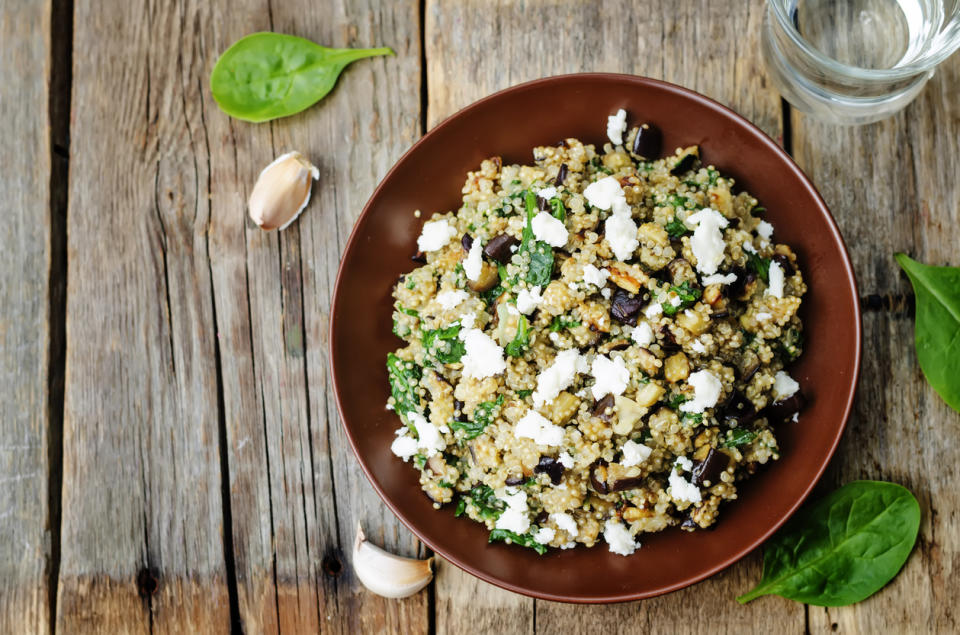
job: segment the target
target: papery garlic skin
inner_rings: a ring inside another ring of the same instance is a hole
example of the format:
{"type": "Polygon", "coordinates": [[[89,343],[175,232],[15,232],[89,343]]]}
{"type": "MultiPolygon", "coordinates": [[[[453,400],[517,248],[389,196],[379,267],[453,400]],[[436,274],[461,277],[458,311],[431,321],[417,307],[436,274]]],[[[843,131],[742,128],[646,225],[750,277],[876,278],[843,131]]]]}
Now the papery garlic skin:
{"type": "Polygon", "coordinates": [[[277,158],[261,171],[249,199],[249,213],[252,220],[264,230],[284,229],[297,219],[309,202],[311,195],[312,181],[319,179],[319,170],[305,157],[299,152],[293,151],[284,154],[277,158]]]}
{"type": "Polygon", "coordinates": [[[429,584],[433,577],[432,565],[433,557],[422,560],[397,556],[367,542],[361,526],[358,523],[357,534],[352,554],[354,572],[365,587],[374,593],[389,598],[403,598],[415,594],[429,584]]]}

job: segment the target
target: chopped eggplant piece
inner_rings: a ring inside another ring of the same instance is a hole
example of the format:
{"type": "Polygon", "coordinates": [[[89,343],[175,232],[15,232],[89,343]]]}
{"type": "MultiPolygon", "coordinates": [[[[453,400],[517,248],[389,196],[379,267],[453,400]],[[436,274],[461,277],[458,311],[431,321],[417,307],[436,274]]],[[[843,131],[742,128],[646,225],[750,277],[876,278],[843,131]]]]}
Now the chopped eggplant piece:
{"type": "Polygon", "coordinates": [[[648,160],[654,160],[660,157],[662,145],[662,134],[658,127],[651,124],[643,124],[638,130],[632,146],[632,152],[636,155],[648,160]]]}
{"type": "Polygon", "coordinates": [[[757,415],[754,405],[745,396],[741,391],[735,390],[721,408],[721,415],[724,420],[729,421],[737,421],[738,427],[747,425],[755,420],[757,415]]]}
{"type": "Polygon", "coordinates": [[[613,295],[611,306],[611,314],[614,319],[623,324],[635,326],[637,322],[637,315],[646,303],[641,296],[631,294],[619,288],[613,295]]]}
{"type": "Polygon", "coordinates": [[[512,486],[519,485],[523,483],[525,479],[523,475],[512,475],[508,477],[504,480],[505,485],[512,486]]]}
{"type": "Polygon", "coordinates": [[[469,252],[472,246],[474,238],[469,233],[465,233],[461,239],[461,244],[464,250],[465,251],[469,252]]]}
{"type": "Polygon", "coordinates": [[[499,282],[499,277],[498,268],[488,262],[483,262],[480,273],[476,281],[468,281],[467,285],[471,289],[479,293],[488,291],[496,286],[499,282]]]}
{"type": "Polygon", "coordinates": [[[698,526],[692,518],[688,516],[689,517],[685,518],[681,524],[681,529],[691,531],[695,530],[698,526]]]}
{"type": "Polygon", "coordinates": [[[704,459],[695,463],[692,472],[692,484],[699,486],[709,486],[719,482],[721,474],[728,466],[730,459],[728,455],[723,452],[711,448],[704,459]]]}
{"type": "Polygon", "coordinates": [[[636,477],[628,477],[614,480],[610,485],[609,488],[611,492],[616,492],[639,488],[643,483],[644,479],[638,476],[636,477]]]}
{"type": "Polygon", "coordinates": [[[590,466],[590,481],[595,491],[601,494],[606,494],[610,492],[607,482],[607,462],[603,459],[599,459],[590,466]]]}
{"type": "Polygon", "coordinates": [[[789,258],[785,255],[781,254],[775,254],[772,258],[772,260],[780,265],[786,277],[792,277],[795,273],[795,269],[789,258]]]}
{"type": "Polygon", "coordinates": [[[699,150],[698,146],[691,146],[684,149],[671,169],[670,173],[676,176],[680,176],[693,169],[696,162],[699,158],[699,150]]]}
{"type": "Polygon", "coordinates": [[[562,480],[562,475],[564,470],[563,466],[556,458],[550,457],[542,456],[539,461],[537,466],[534,467],[534,473],[544,473],[548,474],[553,485],[558,485],[562,480]]]}
{"type": "Polygon", "coordinates": [[[424,252],[418,250],[416,253],[411,256],[411,261],[416,262],[420,264],[426,264],[426,257],[424,252]]]}
{"type": "Polygon", "coordinates": [[[615,404],[615,399],[612,394],[608,394],[595,403],[592,414],[597,417],[606,422],[609,422],[612,417],[615,404]]]}
{"type": "Polygon", "coordinates": [[[484,247],[483,252],[489,258],[503,264],[509,262],[513,254],[511,247],[519,245],[519,241],[511,235],[503,233],[496,236],[489,241],[484,247]]]}
{"type": "Polygon", "coordinates": [[[697,278],[693,268],[689,261],[683,258],[676,258],[668,263],[667,268],[671,275],[671,282],[675,285],[679,285],[686,281],[697,282],[697,278]]]}
{"type": "Polygon", "coordinates": [[[613,351],[622,350],[626,349],[631,345],[631,341],[626,339],[613,339],[604,343],[597,348],[599,352],[606,355],[613,351]]]}
{"type": "Polygon", "coordinates": [[[559,187],[563,184],[566,179],[568,175],[568,167],[564,162],[560,167],[556,178],[553,184],[555,187],[559,187]]]}
{"type": "Polygon", "coordinates": [[[806,405],[806,400],[799,391],[791,396],[768,405],[761,413],[764,416],[772,423],[779,423],[787,421],[800,411],[806,405]]]}

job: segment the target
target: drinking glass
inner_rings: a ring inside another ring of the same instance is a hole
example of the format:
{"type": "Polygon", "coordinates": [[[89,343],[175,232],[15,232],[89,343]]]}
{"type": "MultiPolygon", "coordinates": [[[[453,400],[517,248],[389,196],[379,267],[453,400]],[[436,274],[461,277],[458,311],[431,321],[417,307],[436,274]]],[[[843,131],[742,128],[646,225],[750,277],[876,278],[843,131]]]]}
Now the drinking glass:
{"type": "Polygon", "coordinates": [[[884,118],[902,109],[919,93],[938,65],[960,47],[960,0],[767,0],[762,39],[762,45],[768,70],[781,94],[795,107],[819,119],[842,124],[865,124],[884,118]]]}

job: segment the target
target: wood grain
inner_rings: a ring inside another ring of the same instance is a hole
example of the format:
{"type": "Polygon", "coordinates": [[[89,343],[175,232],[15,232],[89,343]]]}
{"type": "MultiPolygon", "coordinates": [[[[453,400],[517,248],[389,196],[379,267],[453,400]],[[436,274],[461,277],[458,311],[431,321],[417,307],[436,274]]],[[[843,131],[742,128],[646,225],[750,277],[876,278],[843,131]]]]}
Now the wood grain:
{"type": "Polygon", "coordinates": [[[0,626],[2,633],[42,633],[50,630],[47,570],[51,553],[48,500],[48,429],[51,419],[47,388],[50,341],[48,329],[49,282],[52,244],[50,212],[51,139],[48,124],[48,86],[44,79],[50,77],[50,3],[4,3],[0,5],[0,86],[4,86],[0,107],[0,138],[4,139],[5,151],[0,154],[0,203],[6,220],[0,227],[0,424],[0,626]],[[32,33],[32,38],[22,38],[21,33],[32,33]]]}
{"type": "MultiPolygon", "coordinates": [[[[766,86],[757,44],[763,7],[754,3],[720,2],[676,3],[644,3],[642,11],[632,2],[579,3],[575,2],[502,1],[495,3],[428,0],[426,17],[428,100],[428,120],[432,125],[466,105],[498,89],[543,76],[588,71],[634,73],[685,85],[736,109],[776,139],[781,135],[781,107],[778,95],[766,86]]],[[[795,632],[804,629],[804,606],[776,599],[761,607],[739,607],[733,599],[760,578],[760,559],[756,553],[725,572],[688,590],[648,601],[603,607],[567,605],[519,598],[445,566],[436,581],[438,632],[462,632],[480,623],[498,632],[528,632],[532,627],[541,632],[673,632],[677,630],[737,632],[753,629],[763,632],[795,632]],[[504,606],[495,616],[487,616],[489,606],[504,606]]]]}
{"type": "MultiPolygon", "coordinates": [[[[911,489],[920,501],[923,515],[918,545],[901,574],[886,588],[866,601],[850,607],[831,609],[810,607],[810,628],[817,632],[956,632],[959,625],[954,580],[960,560],[960,535],[957,530],[960,506],[956,485],[960,476],[960,415],[950,409],[924,381],[914,352],[912,315],[903,312],[869,311],[864,314],[864,356],[855,411],[823,485],[832,487],[859,478],[893,480],[911,489]]],[[[862,294],[910,294],[910,285],[892,257],[899,250],[930,264],[960,266],[960,187],[957,180],[960,151],[960,109],[955,98],[960,79],[960,58],[955,56],[939,69],[917,101],[892,119],[861,128],[842,128],[819,123],[797,113],[793,119],[797,161],[812,176],[835,216],[849,247],[862,294]]]]}

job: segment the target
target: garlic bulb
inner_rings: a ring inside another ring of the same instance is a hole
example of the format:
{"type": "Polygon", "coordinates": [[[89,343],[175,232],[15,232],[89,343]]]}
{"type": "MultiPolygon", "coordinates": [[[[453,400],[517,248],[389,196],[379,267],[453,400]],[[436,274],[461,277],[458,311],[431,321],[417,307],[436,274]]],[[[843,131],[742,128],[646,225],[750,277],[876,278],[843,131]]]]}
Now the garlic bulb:
{"type": "Polygon", "coordinates": [[[254,222],[264,230],[284,229],[298,217],[310,200],[312,181],[319,178],[319,170],[300,153],[295,151],[284,154],[276,159],[261,171],[249,199],[249,213],[254,222]]]}
{"type": "Polygon", "coordinates": [[[432,567],[433,557],[422,560],[402,557],[390,553],[368,542],[361,527],[358,523],[357,535],[353,550],[353,565],[356,575],[367,589],[379,595],[390,598],[403,598],[414,594],[422,589],[432,580],[433,574],[432,567]]]}

